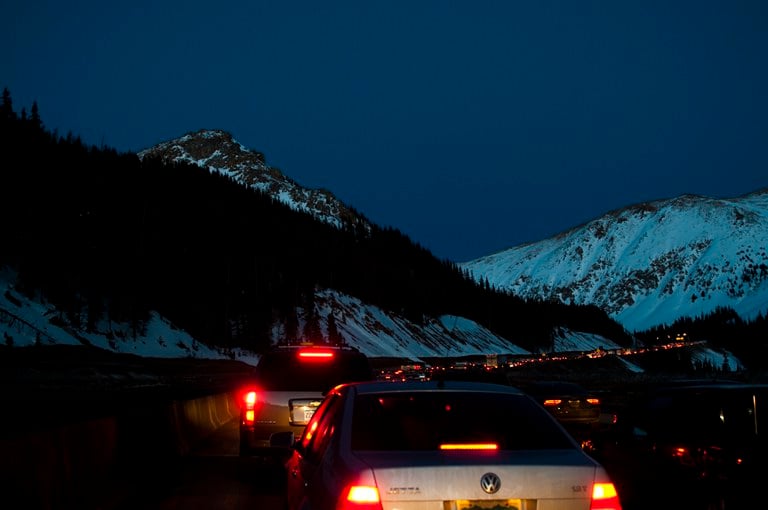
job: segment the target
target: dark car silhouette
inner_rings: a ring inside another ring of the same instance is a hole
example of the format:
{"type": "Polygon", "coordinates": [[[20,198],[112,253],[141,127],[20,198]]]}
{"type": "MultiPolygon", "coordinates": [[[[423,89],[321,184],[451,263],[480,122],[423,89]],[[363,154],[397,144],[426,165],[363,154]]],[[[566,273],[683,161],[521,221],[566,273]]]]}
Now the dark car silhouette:
{"type": "Polygon", "coordinates": [[[669,493],[676,495],[678,503],[685,504],[687,508],[734,507],[748,503],[762,491],[762,480],[768,469],[766,445],[767,421],[764,417],[768,404],[768,385],[731,382],[688,381],[660,386],[650,390],[631,406],[631,410],[623,419],[620,446],[629,478],[637,485],[639,494],[646,492],[641,487],[654,486],[661,490],[664,483],[669,493]]]}

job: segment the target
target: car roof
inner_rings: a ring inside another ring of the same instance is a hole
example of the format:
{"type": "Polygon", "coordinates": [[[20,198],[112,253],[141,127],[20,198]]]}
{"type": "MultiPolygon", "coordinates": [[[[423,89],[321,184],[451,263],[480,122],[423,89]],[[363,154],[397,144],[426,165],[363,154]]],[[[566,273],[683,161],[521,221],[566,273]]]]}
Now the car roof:
{"type": "Polygon", "coordinates": [[[341,386],[353,387],[358,394],[371,393],[412,392],[437,392],[452,391],[496,393],[519,395],[526,395],[526,393],[516,387],[499,384],[469,381],[435,380],[428,381],[373,381],[346,383],[341,386]]]}
{"type": "Polygon", "coordinates": [[[275,346],[261,355],[257,366],[264,360],[289,360],[294,359],[298,352],[333,352],[334,357],[338,359],[363,361],[370,364],[369,358],[363,353],[355,348],[346,346],[324,345],[312,345],[297,344],[293,345],[281,345],[275,346]]]}
{"type": "Polygon", "coordinates": [[[356,354],[363,355],[363,353],[355,347],[343,345],[308,344],[288,344],[282,345],[274,345],[267,353],[292,352],[300,350],[322,350],[327,351],[331,350],[337,352],[356,354]]]}

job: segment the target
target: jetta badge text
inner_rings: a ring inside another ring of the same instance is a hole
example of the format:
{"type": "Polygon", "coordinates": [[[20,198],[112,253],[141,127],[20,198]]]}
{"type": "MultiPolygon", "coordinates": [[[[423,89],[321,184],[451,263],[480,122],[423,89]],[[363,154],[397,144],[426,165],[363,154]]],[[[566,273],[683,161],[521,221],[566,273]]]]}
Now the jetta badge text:
{"type": "Polygon", "coordinates": [[[486,473],[480,478],[480,483],[482,490],[488,494],[492,494],[496,493],[500,489],[501,483],[500,478],[494,473],[486,473]]]}
{"type": "Polygon", "coordinates": [[[420,495],[420,487],[392,487],[388,489],[388,494],[393,495],[420,495]]]}

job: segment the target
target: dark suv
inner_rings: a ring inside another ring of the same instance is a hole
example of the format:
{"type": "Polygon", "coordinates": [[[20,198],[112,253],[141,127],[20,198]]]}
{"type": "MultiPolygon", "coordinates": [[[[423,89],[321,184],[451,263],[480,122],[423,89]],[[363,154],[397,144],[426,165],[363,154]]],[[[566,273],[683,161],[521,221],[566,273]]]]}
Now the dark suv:
{"type": "Polygon", "coordinates": [[[367,356],[355,349],[344,347],[318,346],[302,346],[280,346],[262,355],[250,381],[242,388],[238,399],[240,406],[240,455],[270,454],[269,441],[272,434],[277,432],[292,431],[298,438],[326,392],[340,383],[371,380],[375,378],[367,356]]]}
{"type": "Polygon", "coordinates": [[[768,385],[733,383],[695,383],[688,385],[670,386],[652,391],[648,399],[637,409],[633,431],[635,440],[646,446],[646,451],[652,452],[660,462],[696,477],[714,479],[723,479],[748,469],[761,459],[754,456],[764,451],[767,430],[760,411],[768,404],[768,385]]]}
{"type": "Polygon", "coordinates": [[[745,504],[762,491],[763,477],[768,468],[767,427],[768,385],[736,382],[688,381],[668,384],[650,389],[632,405],[622,424],[619,450],[627,454],[613,461],[602,459],[610,469],[612,463],[619,469],[626,472],[625,477],[635,488],[624,491],[626,495],[636,490],[638,501],[648,496],[647,507],[657,507],[649,487],[666,487],[670,497],[674,495],[682,501],[669,501],[670,508],[709,508],[745,504]]]}

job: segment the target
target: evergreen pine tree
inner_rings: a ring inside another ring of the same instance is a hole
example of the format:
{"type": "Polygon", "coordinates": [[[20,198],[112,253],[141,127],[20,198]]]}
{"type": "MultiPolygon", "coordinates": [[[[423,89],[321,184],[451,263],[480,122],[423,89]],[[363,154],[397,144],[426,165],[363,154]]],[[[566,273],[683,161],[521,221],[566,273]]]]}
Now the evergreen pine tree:
{"type": "Polygon", "coordinates": [[[291,344],[296,342],[298,338],[298,320],[295,308],[290,308],[287,312],[285,319],[285,338],[281,339],[286,343],[291,344]]]}
{"type": "Polygon", "coordinates": [[[13,111],[11,95],[8,89],[4,87],[2,95],[2,103],[0,103],[0,121],[8,121],[16,119],[16,115],[14,111],[13,111]]]}
{"type": "Polygon", "coordinates": [[[332,345],[342,345],[345,343],[343,338],[338,330],[335,318],[335,315],[332,310],[328,315],[327,319],[327,323],[328,343],[332,345]]]}
{"type": "Polygon", "coordinates": [[[305,310],[305,315],[306,319],[304,327],[303,340],[309,342],[316,344],[323,344],[327,342],[323,336],[320,326],[318,314],[314,308],[314,302],[305,310]]]}
{"type": "Polygon", "coordinates": [[[33,101],[30,112],[30,116],[29,120],[33,128],[42,132],[43,128],[43,124],[40,116],[37,102],[33,101]]]}

